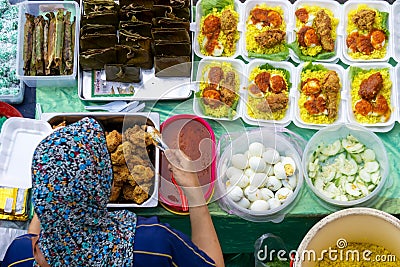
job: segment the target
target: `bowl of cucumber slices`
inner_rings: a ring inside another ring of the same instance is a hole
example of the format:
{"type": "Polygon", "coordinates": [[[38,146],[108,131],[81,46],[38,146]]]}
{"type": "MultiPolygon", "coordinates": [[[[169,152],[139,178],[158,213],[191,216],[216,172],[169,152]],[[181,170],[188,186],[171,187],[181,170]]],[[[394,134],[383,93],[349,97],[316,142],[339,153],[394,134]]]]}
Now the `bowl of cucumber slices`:
{"type": "Polygon", "coordinates": [[[389,165],[386,151],[382,142],[378,136],[364,127],[348,123],[329,126],[320,130],[311,138],[306,146],[303,156],[302,163],[307,184],[319,199],[331,206],[341,207],[362,206],[371,206],[376,197],[385,187],[389,171],[389,165]]]}

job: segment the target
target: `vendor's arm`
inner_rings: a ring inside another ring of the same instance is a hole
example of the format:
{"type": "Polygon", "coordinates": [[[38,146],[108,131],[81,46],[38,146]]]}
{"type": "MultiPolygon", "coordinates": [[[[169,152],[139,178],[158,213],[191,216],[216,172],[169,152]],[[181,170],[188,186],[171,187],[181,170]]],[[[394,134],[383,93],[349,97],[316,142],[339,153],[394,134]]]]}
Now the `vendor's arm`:
{"type": "Polygon", "coordinates": [[[175,179],[182,187],[188,200],[192,233],[192,241],[209,256],[214,260],[217,266],[224,266],[223,256],[219,241],[210,215],[198,180],[197,173],[189,171],[192,169],[190,161],[178,150],[167,150],[166,155],[171,164],[170,165],[175,179]]]}

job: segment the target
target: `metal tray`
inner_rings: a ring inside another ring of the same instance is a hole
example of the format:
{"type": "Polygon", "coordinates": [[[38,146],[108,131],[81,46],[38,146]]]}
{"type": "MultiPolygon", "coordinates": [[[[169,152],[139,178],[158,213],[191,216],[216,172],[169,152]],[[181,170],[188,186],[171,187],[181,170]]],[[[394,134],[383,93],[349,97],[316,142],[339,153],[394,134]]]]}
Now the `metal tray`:
{"type": "MultiPolygon", "coordinates": [[[[75,122],[87,116],[93,117],[100,122],[106,131],[118,130],[120,132],[125,129],[136,124],[143,124],[150,125],[159,130],[159,113],[108,113],[100,112],[98,113],[43,113],[40,119],[47,122],[51,125],[57,125],[64,121],[65,121],[67,125],[75,122]]],[[[140,205],[132,202],[110,203],[106,206],[111,207],[121,207],[125,208],[132,207],[154,207],[158,205],[159,174],[159,169],[160,155],[158,148],[155,148],[148,154],[153,164],[155,176],[154,177],[152,191],[148,200],[141,204],[140,205]]]]}

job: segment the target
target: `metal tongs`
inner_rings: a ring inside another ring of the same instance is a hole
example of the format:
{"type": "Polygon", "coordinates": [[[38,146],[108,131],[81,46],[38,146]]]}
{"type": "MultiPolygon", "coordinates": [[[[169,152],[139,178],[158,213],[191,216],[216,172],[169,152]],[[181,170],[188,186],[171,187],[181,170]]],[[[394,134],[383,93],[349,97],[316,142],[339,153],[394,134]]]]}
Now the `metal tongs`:
{"type": "MultiPolygon", "coordinates": [[[[169,148],[162,139],[161,133],[158,130],[151,126],[147,126],[146,130],[149,134],[152,140],[153,144],[157,147],[163,152],[164,152],[169,148]]],[[[189,210],[188,203],[188,201],[182,189],[177,183],[174,177],[173,173],[171,173],[171,180],[172,182],[175,186],[179,194],[181,200],[182,210],[183,211],[185,212],[189,210]]]]}

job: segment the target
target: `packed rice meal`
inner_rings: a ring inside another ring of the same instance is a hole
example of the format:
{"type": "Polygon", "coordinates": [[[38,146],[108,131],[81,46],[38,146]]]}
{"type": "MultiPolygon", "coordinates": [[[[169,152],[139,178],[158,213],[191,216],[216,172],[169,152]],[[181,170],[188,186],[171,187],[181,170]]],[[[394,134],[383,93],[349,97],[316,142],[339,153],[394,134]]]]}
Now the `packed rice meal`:
{"type": "Polygon", "coordinates": [[[289,106],[289,91],[291,87],[290,78],[290,74],[288,70],[280,68],[276,68],[268,64],[265,64],[253,69],[249,76],[250,85],[248,87],[247,112],[250,117],[255,119],[270,120],[282,120],[285,116],[289,106]]]}
{"type": "Polygon", "coordinates": [[[310,63],[302,69],[300,76],[301,81],[299,85],[300,96],[299,101],[300,118],[306,123],[319,124],[330,124],[336,121],[338,117],[340,98],[341,83],[339,75],[336,71],[327,69],[327,68],[320,64],[316,65],[310,63]]]}
{"type": "Polygon", "coordinates": [[[329,59],[336,55],[336,46],[335,42],[337,37],[336,31],[339,21],[334,15],[331,10],[317,6],[302,6],[295,11],[296,21],[296,38],[295,42],[291,43],[290,47],[302,61],[309,61],[329,59]]]}
{"type": "Polygon", "coordinates": [[[389,121],[391,114],[391,94],[392,84],[389,71],[389,68],[377,69],[370,69],[368,70],[357,67],[350,67],[351,95],[351,100],[354,116],[357,121],[361,123],[370,124],[383,123],[389,121]]]}
{"type": "Polygon", "coordinates": [[[199,103],[204,115],[219,118],[225,118],[232,119],[236,114],[236,109],[239,99],[239,95],[238,93],[240,85],[240,81],[238,72],[233,67],[231,63],[225,62],[214,62],[203,68],[200,84],[200,90],[196,93],[196,97],[200,98],[199,103]]]}
{"type": "Polygon", "coordinates": [[[345,248],[339,248],[336,244],[332,249],[332,251],[339,251],[330,258],[328,253],[324,253],[323,260],[317,262],[316,267],[330,267],[334,266],[349,267],[392,267],[399,266],[400,262],[398,258],[384,247],[379,245],[369,243],[353,242],[348,242],[345,248]]]}
{"type": "Polygon", "coordinates": [[[234,8],[234,1],[222,1],[218,3],[211,1],[202,1],[202,8],[204,13],[200,23],[200,30],[198,38],[201,54],[208,56],[223,56],[228,57],[235,54],[238,40],[240,36],[237,27],[239,19],[238,13],[234,8]]]}
{"type": "Polygon", "coordinates": [[[386,57],[389,33],[388,24],[388,18],[389,14],[369,7],[365,4],[359,4],[356,10],[351,10],[348,14],[348,20],[346,32],[347,33],[346,42],[348,50],[348,54],[351,58],[364,60],[375,59],[380,59],[386,57]]]}
{"type": "Polygon", "coordinates": [[[287,46],[286,35],[286,23],[284,19],[284,12],[282,8],[278,6],[276,7],[270,7],[265,4],[255,5],[248,15],[246,23],[246,48],[249,57],[256,57],[279,61],[284,60],[289,56],[289,50],[287,46]]]}

